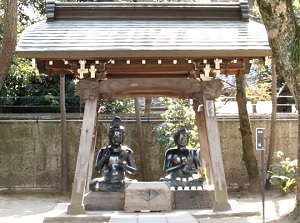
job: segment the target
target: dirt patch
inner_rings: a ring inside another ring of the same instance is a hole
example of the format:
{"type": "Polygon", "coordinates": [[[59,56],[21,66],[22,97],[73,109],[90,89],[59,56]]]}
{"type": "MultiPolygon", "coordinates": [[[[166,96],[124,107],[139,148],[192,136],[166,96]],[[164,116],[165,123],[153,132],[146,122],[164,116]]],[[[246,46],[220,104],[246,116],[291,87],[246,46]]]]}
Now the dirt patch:
{"type": "Polygon", "coordinates": [[[2,217],[13,218],[19,218],[24,216],[35,215],[47,212],[51,210],[59,203],[70,202],[70,199],[68,195],[50,194],[22,194],[16,193],[18,194],[0,194],[0,220],[2,217]]]}

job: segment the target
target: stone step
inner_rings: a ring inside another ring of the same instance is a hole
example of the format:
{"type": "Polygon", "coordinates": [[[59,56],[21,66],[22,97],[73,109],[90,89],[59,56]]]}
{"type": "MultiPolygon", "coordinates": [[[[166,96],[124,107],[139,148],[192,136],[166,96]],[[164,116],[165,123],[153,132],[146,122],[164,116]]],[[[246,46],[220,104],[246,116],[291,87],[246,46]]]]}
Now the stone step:
{"type": "Polygon", "coordinates": [[[110,216],[72,216],[61,216],[59,217],[45,217],[43,223],[105,223],[109,222],[110,216]]]}

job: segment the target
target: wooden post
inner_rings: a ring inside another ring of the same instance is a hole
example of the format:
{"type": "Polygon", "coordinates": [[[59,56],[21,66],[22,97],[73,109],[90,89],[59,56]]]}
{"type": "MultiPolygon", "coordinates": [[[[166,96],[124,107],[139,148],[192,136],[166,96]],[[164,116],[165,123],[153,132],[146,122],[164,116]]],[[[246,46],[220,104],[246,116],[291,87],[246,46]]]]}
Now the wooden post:
{"type": "MultiPolygon", "coordinates": [[[[94,166],[95,152],[96,144],[97,134],[98,120],[98,116],[99,112],[97,112],[96,117],[94,131],[92,144],[90,154],[89,162],[88,175],[86,187],[86,191],[89,190],[89,183],[92,179],[93,169],[94,171],[94,166]]],[[[97,111],[99,110],[97,106],[97,111]]]]}
{"type": "Polygon", "coordinates": [[[135,110],[136,120],[136,124],[138,139],[139,149],[140,155],[141,165],[142,181],[146,181],[148,178],[146,168],[147,165],[146,164],[145,152],[144,141],[144,137],[142,125],[140,113],[140,107],[138,98],[136,98],[134,99],[135,103],[135,110]]]}
{"type": "Polygon", "coordinates": [[[215,211],[226,211],[231,210],[231,206],[228,202],[228,198],[226,182],[221,147],[220,138],[217,120],[215,113],[215,108],[213,100],[207,100],[204,94],[203,97],[203,102],[206,126],[207,135],[207,139],[209,147],[210,153],[210,161],[213,178],[215,193],[215,201],[213,209],[215,211]]]}
{"type": "Polygon", "coordinates": [[[203,106],[202,109],[198,110],[198,105],[199,107],[198,103],[194,110],[196,115],[196,120],[199,138],[201,147],[200,150],[202,165],[202,166],[206,168],[207,172],[207,180],[210,186],[214,184],[213,179],[213,175],[211,165],[210,153],[208,140],[207,133],[207,129],[205,120],[205,116],[203,106]]]}
{"type": "Polygon", "coordinates": [[[67,140],[67,135],[66,116],[65,97],[65,74],[61,74],[60,77],[60,102],[61,122],[61,168],[62,172],[61,177],[61,191],[65,194],[68,190],[68,165],[67,140]]]}
{"type": "Polygon", "coordinates": [[[68,214],[84,214],[85,210],[83,202],[88,175],[89,164],[90,158],[90,154],[93,148],[94,142],[93,136],[95,136],[94,132],[95,130],[97,113],[98,101],[98,97],[90,96],[86,101],[82,126],[79,147],[76,167],[70,205],[68,207],[68,214]]]}

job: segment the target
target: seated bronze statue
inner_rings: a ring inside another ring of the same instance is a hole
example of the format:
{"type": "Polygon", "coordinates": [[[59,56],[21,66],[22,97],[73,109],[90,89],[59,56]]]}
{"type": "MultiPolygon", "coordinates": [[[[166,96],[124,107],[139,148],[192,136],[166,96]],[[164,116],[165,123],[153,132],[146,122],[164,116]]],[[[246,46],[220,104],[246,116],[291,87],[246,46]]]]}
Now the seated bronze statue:
{"type": "Polygon", "coordinates": [[[90,184],[90,189],[94,191],[122,191],[124,188],[125,180],[130,180],[125,177],[125,172],[132,174],[136,173],[137,170],[133,151],[126,146],[122,145],[125,135],[125,130],[123,126],[121,126],[121,120],[119,117],[115,117],[109,130],[109,145],[100,149],[97,155],[95,165],[95,169],[99,174],[104,169],[103,177],[93,179],[90,184]]]}
{"type": "Polygon", "coordinates": [[[201,161],[200,156],[197,150],[189,146],[188,147],[189,133],[184,126],[180,126],[174,135],[174,140],[176,147],[171,148],[166,151],[165,154],[163,169],[168,174],[166,177],[159,179],[162,181],[167,181],[171,182],[171,187],[175,187],[175,190],[182,186],[182,189],[186,189],[187,186],[190,189],[196,188],[196,189],[200,186],[203,190],[203,182],[201,176],[199,172],[199,168],[201,167],[201,161]]]}

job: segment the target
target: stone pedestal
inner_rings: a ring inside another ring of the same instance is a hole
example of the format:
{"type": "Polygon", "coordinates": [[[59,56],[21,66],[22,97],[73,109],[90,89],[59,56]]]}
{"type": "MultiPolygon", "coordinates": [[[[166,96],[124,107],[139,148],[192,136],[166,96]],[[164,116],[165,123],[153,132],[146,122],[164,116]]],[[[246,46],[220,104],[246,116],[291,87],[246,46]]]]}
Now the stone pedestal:
{"type": "Polygon", "coordinates": [[[124,192],[90,192],[85,195],[84,200],[85,210],[123,210],[124,208],[124,192]]]}
{"type": "Polygon", "coordinates": [[[123,192],[96,192],[92,191],[86,194],[84,198],[84,206],[86,211],[119,210],[127,212],[156,211],[186,210],[187,209],[211,209],[215,207],[215,194],[214,190],[170,190],[170,185],[165,182],[132,182],[127,184],[123,192]]]}
{"type": "Polygon", "coordinates": [[[176,190],[172,190],[173,204],[173,209],[179,210],[184,209],[212,209],[214,205],[215,199],[214,191],[212,190],[186,190],[188,191],[181,190],[183,191],[176,190]]]}
{"type": "Polygon", "coordinates": [[[125,200],[124,211],[127,212],[152,211],[168,211],[172,210],[172,206],[171,191],[166,183],[162,182],[134,182],[129,184],[125,191],[125,200]]]}

